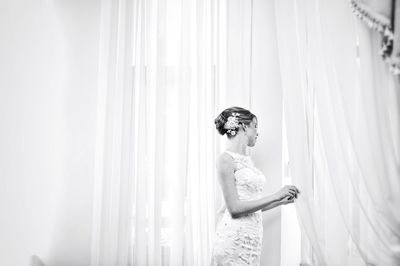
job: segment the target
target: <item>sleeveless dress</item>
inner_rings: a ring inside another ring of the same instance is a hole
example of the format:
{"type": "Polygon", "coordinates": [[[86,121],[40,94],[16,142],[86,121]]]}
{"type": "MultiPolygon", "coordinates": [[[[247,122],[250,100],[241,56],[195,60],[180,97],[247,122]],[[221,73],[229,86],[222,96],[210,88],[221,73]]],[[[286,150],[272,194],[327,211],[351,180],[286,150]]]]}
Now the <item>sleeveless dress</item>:
{"type": "MultiPolygon", "coordinates": [[[[217,225],[212,254],[211,265],[216,266],[232,266],[249,265],[256,266],[260,265],[260,261],[262,242],[263,231],[262,216],[262,211],[260,210],[238,218],[232,218],[228,210],[226,208],[223,216],[217,225]]],[[[235,166],[234,172],[236,188],[240,200],[254,200],[262,197],[262,193],[265,177],[260,170],[255,167],[251,159],[251,157],[228,151],[224,151],[232,156],[235,166]]]]}

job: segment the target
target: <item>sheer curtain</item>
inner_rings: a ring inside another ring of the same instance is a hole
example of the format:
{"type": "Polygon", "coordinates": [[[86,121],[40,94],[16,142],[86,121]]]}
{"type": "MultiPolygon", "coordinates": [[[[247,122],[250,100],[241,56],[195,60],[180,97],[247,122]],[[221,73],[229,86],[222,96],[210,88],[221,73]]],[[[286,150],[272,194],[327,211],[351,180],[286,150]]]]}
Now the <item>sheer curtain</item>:
{"type": "Polygon", "coordinates": [[[224,33],[225,2],[210,0],[103,0],[102,5],[99,74],[99,82],[97,132],[95,206],[93,216],[92,265],[208,265],[215,226],[216,198],[215,157],[221,146],[214,128],[213,119],[223,106],[224,92],[222,87],[224,72],[224,33]]]}
{"type": "Polygon", "coordinates": [[[320,265],[398,265],[400,261],[400,207],[399,148],[400,94],[399,85],[377,53],[380,41],[377,34],[367,28],[354,17],[347,1],[309,1],[276,1],[276,11],[280,60],[283,87],[291,173],[294,183],[303,191],[296,205],[300,223],[312,246],[312,254],[305,254],[302,262],[320,265]]]}

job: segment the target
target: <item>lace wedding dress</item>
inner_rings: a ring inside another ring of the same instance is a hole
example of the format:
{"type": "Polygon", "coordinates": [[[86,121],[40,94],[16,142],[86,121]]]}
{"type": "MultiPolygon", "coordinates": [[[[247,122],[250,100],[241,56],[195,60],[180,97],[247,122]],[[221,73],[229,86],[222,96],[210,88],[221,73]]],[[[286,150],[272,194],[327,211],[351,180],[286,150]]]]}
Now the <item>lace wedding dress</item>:
{"type": "MultiPolygon", "coordinates": [[[[260,259],[263,233],[262,216],[261,210],[238,218],[232,218],[228,210],[226,208],[223,216],[217,226],[213,249],[211,264],[215,266],[251,265],[255,266],[260,264],[260,259]]],[[[234,174],[237,192],[240,200],[252,200],[260,198],[262,194],[263,185],[265,181],[265,176],[253,164],[251,157],[228,151],[224,151],[232,156],[235,166],[234,174]]]]}

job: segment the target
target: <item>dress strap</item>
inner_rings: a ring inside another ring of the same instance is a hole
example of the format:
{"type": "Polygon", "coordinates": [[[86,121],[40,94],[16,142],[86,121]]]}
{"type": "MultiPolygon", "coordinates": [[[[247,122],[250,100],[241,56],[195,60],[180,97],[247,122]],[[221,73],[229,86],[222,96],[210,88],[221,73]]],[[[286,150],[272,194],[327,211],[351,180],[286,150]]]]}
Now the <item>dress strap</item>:
{"type": "Polygon", "coordinates": [[[244,155],[237,153],[226,150],[225,151],[225,152],[232,156],[232,157],[236,159],[237,158],[250,158],[250,156],[248,155],[244,155]]]}

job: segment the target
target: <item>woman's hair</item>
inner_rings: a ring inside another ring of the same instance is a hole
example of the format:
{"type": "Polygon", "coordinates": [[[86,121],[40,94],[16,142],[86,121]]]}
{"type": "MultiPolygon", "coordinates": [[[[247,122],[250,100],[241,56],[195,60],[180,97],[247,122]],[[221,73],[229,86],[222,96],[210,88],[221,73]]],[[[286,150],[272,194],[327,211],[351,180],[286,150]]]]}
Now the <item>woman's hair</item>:
{"type": "Polygon", "coordinates": [[[228,120],[229,117],[234,116],[233,114],[237,114],[236,118],[238,119],[239,125],[250,125],[250,124],[255,116],[255,115],[248,110],[243,108],[234,106],[226,109],[220,113],[214,121],[216,128],[221,135],[227,134],[227,138],[232,138],[236,134],[239,129],[239,127],[235,129],[233,135],[231,129],[231,134],[228,134],[227,133],[228,129],[224,128],[225,124],[228,120]]]}

